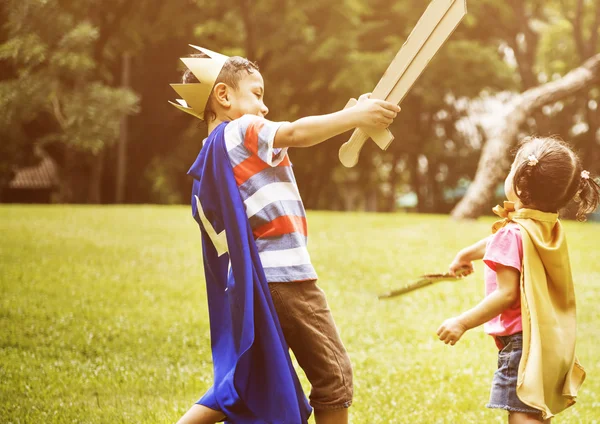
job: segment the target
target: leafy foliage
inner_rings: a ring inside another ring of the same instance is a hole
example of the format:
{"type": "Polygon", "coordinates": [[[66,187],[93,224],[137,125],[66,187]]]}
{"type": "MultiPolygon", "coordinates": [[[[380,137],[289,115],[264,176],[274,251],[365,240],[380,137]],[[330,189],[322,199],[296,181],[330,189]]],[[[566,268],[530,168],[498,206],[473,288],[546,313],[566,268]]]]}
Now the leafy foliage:
{"type": "Polygon", "coordinates": [[[8,7],[8,17],[9,39],[0,46],[0,59],[10,60],[17,69],[16,76],[0,82],[0,106],[9,112],[0,119],[0,132],[15,133],[13,126],[23,126],[42,115],[50,115],[56,127],[43,137],[44,141],[59,140],[77,149],[96,153],[113,143],[118,136],[119,119],[125,114],[135,112],[138,99],[133,91],[113,87],[104,80],[94,53],[94,47],[100,36],[100,30],[89,21],[79,21],[75,15],[64,10],[56,2],[34,1],[13,1],[8,7]]]}
{"type": "MultiPolygon", "coordinates": [[[[102,198],[109,203],[114,196],[116,148],[122,116],[139,113],[129,118],[127,202],[175,201],[188,198],[190,180],[185,174],[206,133],[205,127],[169,107],[165,100],[175,97],[167,83],[178,81],[183,68],[178,58],[192,52],[187,43],[198,44],[229,55],[244,55],[258,63],[265,78],[267,103],[272,120],[293,120],[306,115],[327,113],[342,108],[349,98],[371,91],[425,9],[421,0],[339,0],[327,1],[273,0],[174,1],[159,3],[148,0],[74,1],[8,0],[1,10],[6,22],[0,34],[0,58],[4,72],[0,80],[0,130],[3,140],[0,175],[6,175],[14,165],[26,162],[33,143],[59,143],[62,157],[80,157],[89,173],[102,167],[102,198]],[[120,88],[122,59],[125,54],[132,56],[131,88],[120,88]]],[[[473,177],[483,138],[472,139],[474,130],[465,133],[456,123],[469,117],[471,101],[481,102],[496,92],[519,92],[569,71],[598,49],[597,2],[590,0],[544,1],[538,0],[468,1],[469,14],[415,84],[402,105],[403,111],[391,129],[397,139],[385,153],[369,143],[356,169],[346,170],[337,161],[337,151],[347,134],[311,149],[292,151],[292,158],[302,195],[308,207],[331,209],[348,208],[346,188],[362,199],[357,207],[394,211],[397,197],[405,193],[417,193],[420,211],[448,211],[457,199],[451,193],[473,177]]],[[[589,91],[538,113],[526,132],[561,135],[580,146],[592,171],[597,167],[598,90],[589,91]]],[[[66,173],[67,182],[75,178],[66,173]]]]}

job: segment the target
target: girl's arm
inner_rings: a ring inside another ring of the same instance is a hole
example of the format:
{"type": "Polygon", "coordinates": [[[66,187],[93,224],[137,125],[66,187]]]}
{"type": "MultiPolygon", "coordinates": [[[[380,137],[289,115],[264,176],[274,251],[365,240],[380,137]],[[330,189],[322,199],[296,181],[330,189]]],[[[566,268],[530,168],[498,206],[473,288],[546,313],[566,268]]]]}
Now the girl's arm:
{"type": "Polygon", "coordinates": [[[457,317],[447,319],[440,327],[437,332],[438,337],[447,344],[454,345],[466,331],[481,325],[500,314],[514,304],[519,297],[520,293],[520,271],[512,267],[496,264],[497,282],[497,289],[492,293],[486,297],[476,306],[457,317]]]}
{"type": "Polygon", "coordinates": [[[489,237],[487,237],[468,247],[461,250],[456,256],[448,269],[451,274],[455,274],[458,269],[467,269],[462,275],[468,275],[474,272],[472,261],[483,259],[486,251],[486,245],[489,237]]]}

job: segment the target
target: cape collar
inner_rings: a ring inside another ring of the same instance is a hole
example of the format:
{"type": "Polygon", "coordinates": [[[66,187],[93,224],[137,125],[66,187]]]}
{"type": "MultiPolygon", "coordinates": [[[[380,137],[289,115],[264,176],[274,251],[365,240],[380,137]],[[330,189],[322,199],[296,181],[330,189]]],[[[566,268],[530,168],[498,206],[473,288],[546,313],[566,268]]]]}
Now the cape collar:
{"type": "Polygon", "coordinates": [[[510,222],[514,222],[517,219],[531,219],[537,221],[555,223],[558,221],[558,213],[545,212],[533,209],[521,208],[519,210],[515,210],[515,202],[505,201],[502,206],[498,205],[493,208],[493,212],[502,219],[494,223],[492,227],[492,232],[494,233],[505,226],[510,222]]]}

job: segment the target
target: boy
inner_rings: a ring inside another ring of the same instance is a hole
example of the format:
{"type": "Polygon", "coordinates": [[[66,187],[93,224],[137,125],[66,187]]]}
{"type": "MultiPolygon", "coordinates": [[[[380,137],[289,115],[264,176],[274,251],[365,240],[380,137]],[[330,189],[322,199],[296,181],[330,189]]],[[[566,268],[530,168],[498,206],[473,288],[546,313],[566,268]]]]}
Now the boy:
{"type": "MultiPolygon", "coordinates": [[[[310,401],[318,424],[348,423],[348,408],[352,401],[352,371],[348,355],[341,341],[323,292],[316,284],[317,275],[311,263],[307,248],[307,227],[305,213],[287,153],[288,147],[310,147],[356,127],[387,128],[400,110],[397,105],[363,95],[355,106],[327,115],[306,117],[293,122],[271,122],[264,118],[269,111],[264,102],[264,83],[257,66],[245,58],[224,56],[198,47],[206,56],[182,59],[188,68],[182,85],[173,86],[184,99],[177,107],[206,121],[209,135],[197,160],[188,173],[195,177],[193,209],[204,235],[205,267],[208,287],[216,274],[222,273],[226,288],[215,292],[213,301],[209,287],[209,307],[211,315],[211,334],[215,367],[215,386],[180,419],[179,424],[210,423],[225,419],[235,422],[303,422],[307,419],[301,398],[293,399],[293,392],[278,401],[271,397],[284,383],[302,392],[294,372],[288,382],[272,383],[277,390],[256,394],[255,390],[267,391],[264,381],[253,386],[248,380],[259,377],[244,369],[244,352],[237,354],[229,363],[230,369],[245,376],[238,378],[217,371],[227,366],[216,363],[224,354],[215,352],[215,337],[221,337],[222,328],[242,329],[253,325],[251,339],[263,347],[247,344],[247,349],[255,348],[261,353],[252,356],[256,362],[252,369],[259,367],[266,373],[278,357],[277,334],[282,334],[311,383],[310,401]],[[239,293],[240,287],[245,287],[244,298],[253,297],[254,304],[244,303],[243,313],[253,307],[253,314],[274,311],[275,330],[266,324],[256,331],[257,319],[254,314],[244,321],[237,307],[223,313],[231,304],[234,293],[224,294],[231,288],[239,293]],[[288,401],[285,414],[293,409],[298,414],[279,419],[274,404],[288,401]],[[225,253],[229,253],[229,277],[224,269],[226,260],[217,268],[212,267],[225,253]],[[254,262],[255,272],[241,272],[253,258],[254,247],[260,260],[254,262]],[[238,228],[246,225],[251,233],[249,245],[239,247],[239,240],[245,243],[244,231],[238,228]],[[259,306],[256,302],[262,298],[260,288],[263,281],[268,283],[268,295],[259,306]],[[227,210],[245,210],[246,224],[227,210]],[[212,209],[209,205],[216,196],[228,197],[212,209]],[[220,389],[222,377],[234,380],[226,389],[220,389]],[[225,167],[218,164],[225,150],[228,163],[225,167]],[[226,196],[230,171],[234,187],[226,196]],[[214,174],[214,190],[208,191],[210,174],[214,174]],[[245,286],[240,285],[243,273],[252,281],[245,286]],[[213,321],[221,323],[219,329],[213,328],[213,321]],[[191,86],[196,86],[196,92],[192,94],[191,86]],[[234,417],[241,409],[248,410],[234,417]],[[257,395],[254,399],[245,392],[257,395]],[[225,232],[226,238],[218,239],[225,232]]],[[[240,329],[233,337],[237,341],[248,339],[240,329]]],[[[238,342],[230,342],[231,350],[241,351],[238,342]]]]}

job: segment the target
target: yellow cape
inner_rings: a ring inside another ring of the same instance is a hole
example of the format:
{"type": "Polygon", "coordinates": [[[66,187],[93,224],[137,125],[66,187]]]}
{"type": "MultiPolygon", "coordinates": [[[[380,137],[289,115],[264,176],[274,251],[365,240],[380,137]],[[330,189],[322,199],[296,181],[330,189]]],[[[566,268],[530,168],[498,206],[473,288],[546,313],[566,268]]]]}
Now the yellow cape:
{"type": "Polygon", "coordinates": [[[504,208],[497,206],[493,211],[504,219],[495,223],[493,227],[494,233],[511,221],[517,223],[521,230],[523,245],[523,261],[520,286],[523,333],[523,352],[518,372],[517,395],[526,404],[541,411],[544,421],[574,404],[577,392],[585,378],[585,371],[575,356],[576,332],[576,308],[574,288],[565,234],[557,214],[522,208],[515,212],[513,202],[504,202],[504,208]]]}

